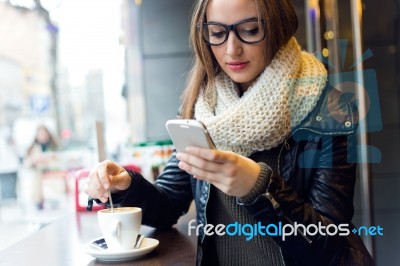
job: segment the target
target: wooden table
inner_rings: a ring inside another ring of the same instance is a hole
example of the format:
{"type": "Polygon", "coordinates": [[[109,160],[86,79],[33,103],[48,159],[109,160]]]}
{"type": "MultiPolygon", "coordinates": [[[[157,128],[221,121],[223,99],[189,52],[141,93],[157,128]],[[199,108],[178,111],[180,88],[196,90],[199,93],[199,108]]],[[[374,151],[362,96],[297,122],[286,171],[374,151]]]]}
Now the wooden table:
{"type": "MultiPolygon", "coordinates": [[[[100,265],[110,265],[110,262],[105,262],[99,261],[84,252],[83,247],[85,243],[101,235],[97,220],[97,216],[95,212],[79,212],[77,213],[71,213],[56,221],[50,224],[0,253],[0,265],[5,266],[21,266],[25,265],[34,266],[38,265],[43,266],[59,266],[100,265]]],[[[170,229],[161,231],[147,226],[142,226],[141,233],[148,237],[154,238],[160,241],[159,246],[153,251],[143,257],[129,261],[123,262],[112,263],[112,265],[195,265],[197,237],[193,235],[188,237],[187,226],[188,221],[194,218],[194,209],[192,206],[190,212],[182,217],[174,227],[170,229]]]]}

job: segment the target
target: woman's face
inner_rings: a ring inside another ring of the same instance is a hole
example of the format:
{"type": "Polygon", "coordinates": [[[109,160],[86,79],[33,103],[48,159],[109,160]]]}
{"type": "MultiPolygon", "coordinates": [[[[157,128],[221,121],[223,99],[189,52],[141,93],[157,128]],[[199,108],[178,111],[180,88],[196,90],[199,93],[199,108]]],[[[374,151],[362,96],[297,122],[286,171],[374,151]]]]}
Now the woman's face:
{"type": "Polygon", "coordinates": [[[37,142],[41,144],[45,144],[49,142],[50,138],[49,134],[46,129],[42,128],[39,128],[37,132],[37,136],[36,138],[37,142]]]}
{"type": "MultiPolygon", "coordinates": [[[[239,40],[232,30],[230,31],[227,41],[221,45],[217,46],[211,46],[212,51],[218,63],[223,71],[234,81],[240,85],[242,91],[246,91],[248,88],[265,68],[266,64],[265,53],[266,43],[265,38],[262,42],[255,44],[247,44],[239,40]]],[[[243,20],[251,18],[257,18],[257,12],[255,4],[253,0],[211,0],[206,10],[207,22],[216,22],[228,25],[234,24],[243,20]]]]}

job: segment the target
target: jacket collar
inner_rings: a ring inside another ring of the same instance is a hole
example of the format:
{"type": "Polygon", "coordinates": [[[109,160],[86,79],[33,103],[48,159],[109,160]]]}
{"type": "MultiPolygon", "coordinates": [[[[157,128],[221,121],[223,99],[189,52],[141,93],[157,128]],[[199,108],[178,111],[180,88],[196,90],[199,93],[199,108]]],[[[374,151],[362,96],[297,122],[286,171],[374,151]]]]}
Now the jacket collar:
{"type": "Polygon", "coordinates": [[[337,135],[349,134],[354,133],[358,125],[358,115],[357,108],[354,103],[351,102],[349,96],[328,85],[324,90],[315,108],[303,121],[299,126],[294,129],[294,131],[301,129],[306,129],[317,132],[322,134],[337,135]]]}

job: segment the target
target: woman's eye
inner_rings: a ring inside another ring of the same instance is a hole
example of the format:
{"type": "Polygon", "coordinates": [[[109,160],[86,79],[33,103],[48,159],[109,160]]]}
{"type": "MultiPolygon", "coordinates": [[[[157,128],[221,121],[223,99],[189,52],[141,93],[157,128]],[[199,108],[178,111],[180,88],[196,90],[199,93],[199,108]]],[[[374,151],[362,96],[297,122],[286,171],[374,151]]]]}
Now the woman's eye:
{"type": "Polygon", "coordinates": [[[248,36],[257,35],[259,32],[259,28],[257,27],[258,28],[249,29],[245,29],[241,30],[241,34],[250,35],[248,36]]]}
{"type": "Polygon", "coordinates": [[[223,38],[225,35],[225,31],[220,31],[218,32],[211,32],[210,36],[214,38],[223,38]]]}

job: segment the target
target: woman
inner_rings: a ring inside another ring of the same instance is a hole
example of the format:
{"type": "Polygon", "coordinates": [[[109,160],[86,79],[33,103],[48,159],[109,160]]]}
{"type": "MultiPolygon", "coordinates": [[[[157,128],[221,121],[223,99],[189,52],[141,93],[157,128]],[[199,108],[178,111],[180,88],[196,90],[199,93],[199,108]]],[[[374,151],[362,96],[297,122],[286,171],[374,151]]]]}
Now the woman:
{"type": "Polygon", "coordinates": [[[47,127],[43,125],[39,125],[36,130],[35,138],[29,148],[28,148],[25,160],[25,165],[29,167],[42,169],[50,166],[55,160],[55,156],[52,154],[45,154],[48,152],[58,151],[58,146],[57,142],[47,127]]]}
{"type": "MultiPolygon", "coordinates": [[[[117,201],[122,205],[133,205],[143,207],[143,223],[160,228],[172,226],[182,214],[186,212],[193,198],[196,204],[198,224],[224,224],[297,225],[318,225],[335,229],[341,224],[350,224],[353,214],[353,195],[356,167],[353,156],[356,118],[348,101],[328,85],[326,69],[312,56],[302,51],[293,36],[297,28],[297,19],[290,0],[198,0],[194,11],[191,29],[191,37],[196,57],[183,98],[180,116],[187,119],[194,118],[205,124],[218,150],[212,150],[190,147],[183,153],[174,154],[154,185],[149,183],[139,174],[125,169],[110,161],[102,162],[91,171],[87,190],[88,194],[104,203],[108,200],[107,188],[111,188],[117,201]]],[[[372,265],[372,260],[360,239],[354,235],[344,236],[322,232],[308,234],[300,229],[284,239],[278,235],[255,235],[250,241],[246,241],[246,236],[225,236],[207,235],[200,227],[197,265],[328,265],[372,265]]]]}
{"type": "Polygon", "coordinates": [[[43,178],[45,173],[59,168],[60,161],[54,153],[54,152],[58,150],[59,145],[49,130],[45,125],[39,125],[36,130],[34,140],[28,149],[24,159],[22,172],[20,176],[24,177],[20,180],[22,189],[21,190],[22,194],[20,195],[23,200],[26,211],[32,211],[32,209],[44,209],[43,178]]]}

